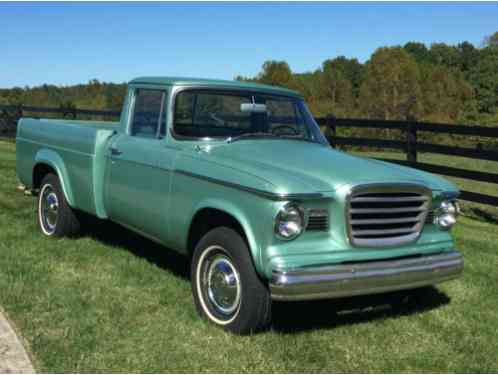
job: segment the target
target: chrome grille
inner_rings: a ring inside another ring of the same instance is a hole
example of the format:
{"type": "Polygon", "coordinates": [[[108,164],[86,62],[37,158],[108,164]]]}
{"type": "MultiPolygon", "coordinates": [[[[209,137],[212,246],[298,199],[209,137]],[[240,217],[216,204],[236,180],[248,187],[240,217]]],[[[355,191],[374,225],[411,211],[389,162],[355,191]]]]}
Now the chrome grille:
{"type": "Polygon", "coordinates": [[[308,221],[307,225],[306,230],[313,231],[324,231],[328,230],[329,224],[329,218],[328,211],[323,209],[313,209],[309,211],[308,217],[308,221]]]}
{"type": "Polygon", "coordinates": [[[419,236],[428,215],[428,211],[431,206],[431,194],[429,189],[416,185],[386,185],[381,184],[360,186],[354,188],[348,200],[346,218],[347,216],[349,238],[353,246],[376,247],[395,246],[415,241],[419,236]]]}

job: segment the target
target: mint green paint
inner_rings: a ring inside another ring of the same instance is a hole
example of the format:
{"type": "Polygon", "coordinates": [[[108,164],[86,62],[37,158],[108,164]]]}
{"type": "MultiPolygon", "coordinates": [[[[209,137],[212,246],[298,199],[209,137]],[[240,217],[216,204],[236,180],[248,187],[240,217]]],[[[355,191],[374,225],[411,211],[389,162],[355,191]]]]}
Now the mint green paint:
{"type": "Polygon", "coordinates": [[[46,164],[52,167],[57,173],[60,179],[63,191],[66,199],[70,206],[74,206],[74,198],[73,193],[70,182],[70,178],[66,168],[65,163],[61,156],[54,151],[47,149],[40,149],[36,154],[34,159],[35,161],[35,166],[40,163],[46,164]]]}
{"type": "Polygon", "coordinates": [[[114,133],[112,130],[103,130],[101,129],[97,131],[96,136],[95,152],[93,166],[93,178],[92,178],[95,203],[95,212],[98,217],[104,219],[108,217],[105,207],[104,195],[105,189],[105,180],[106,166],[105,162],[106,154],[108,151],[107,142],[114,133]]]}
{"type": "Polygon", "coordinates": [[[355,157],[322,145],[290,140],[244,140],[229,144],[222,140],[212,141],[184,141],[173,138],[169,132],[164,139],[140,139],[129,135],[127,131],[128,118],[133,104],[133,90],[137,87],[152,88],[167,91],[166,114],[168,131],[172,126],[174,94],[185,87],[228,88],[294,96],[298,94],[286,89],[239,82],[154,77],[133,79],[124,103],[120,123],[22,119],[18,128],[17,145],[17,172],[20,180],[28,187],[32,186],[32,171],[37,162],[51,163],[63,181],[64,191],[71,206],[103,218],[108,218],[180,252],[187,252],[187,238],[191,222],[196,213],[205,208],[214,208],[232,215],[241,225],[245,232],[256,269],[264,277],[270,277],[273,268],[287,269],[349,261],[381,259],[416,254],[424,254],[451,250],[454,245],[450,234],[440,230],[433,224],[426,225],[419,239],[412,244],[386,249],[352,247],[347,240],[345,221],[345,202],[347,194],[354,185],[379,182],[398,183],[418,183],[431,189],[433,193],[433,205],[438,205],[444,194],[458,194],[456,187],[442,178],[416,170],[370,159],[355,157]],[[330,229],[326,232],[305,232],[294,241],[281,241],[273,234],[273,221],[279,209],[288,202],[272,200],[246,191],[181,174],[176,170],[181,170],[244,187],[275,193],[322,193],[322,198],[299,202],[306,208],[327,208],[330,215],[330,229]],[[123,153],[118,156],[110,156],[110,147],[119,148],[123,153]]]}
{"type": "Polygon", "coordinates": [[[211,145],[210,151],[203,159],[257,176],[271,185],[276,191],[297,193],[333,191],[352,184],[380,182],[411,182],[429,186],[434,190],[455,190],[454,186],[447,181],[433,175],[409,168],[350,155],[346,153],[312,143],[288,140],[281,141],[269,140],[259,140],[255,141],[243,141],[230,144],[219,142],[211,145]]]}
{"type": "Polygon", "coordinates": [[[243,90],[249,90],[263,92],[271,94],[286,95],[297,97],[302,97],[298,92],[281,87],[267,85],[249,82],[222,80],[195,78],[177,77],[140,77],[130,81],[130,85],[139,85],[142,87],[146,87],[152,85],[183,87],[193,87],[227,88],[243,90]]]}
{"type": "Polygon", "coordinates": [[[252,217],[247,214],[248,207],[246,203],[242,203],[237,200],[229,200],[225,197],[219,197],[215,198],[210,198],[202,199],[187,217],[187,219],[195,217],[195,214],[206,208],[213,208],[231,214],[240,223],[245,233],[249,247],[255,263],[256,263],[258,268],[263,267],[261,249],[259,245],[258,240],[261,236],[263,229],[261,225],[256,225],[257,221],[257,217],[252,217]]]}

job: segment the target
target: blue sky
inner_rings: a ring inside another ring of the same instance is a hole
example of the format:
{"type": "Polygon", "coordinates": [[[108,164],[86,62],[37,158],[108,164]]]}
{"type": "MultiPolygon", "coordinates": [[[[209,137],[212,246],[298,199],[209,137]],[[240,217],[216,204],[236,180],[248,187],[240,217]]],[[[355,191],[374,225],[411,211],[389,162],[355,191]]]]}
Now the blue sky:
{"type": "Polygon", "coordinates": [[[295,72],[314,70],[326,59],[340,55],[366,60],[378,46],[403,44],[409,41],[457,43],[466,40],[480,46],[483,37],[498,30],[498,3],[489,3],[46,3],[0,3],[0,88],[48,83],[61,85],[84,83],[93,78],[111,82],[124,82],[141,75],[174,75],[230,79],[239,74],[249,76],[257,75],[263,62],[269,59],[286,60],[295,72]]]}

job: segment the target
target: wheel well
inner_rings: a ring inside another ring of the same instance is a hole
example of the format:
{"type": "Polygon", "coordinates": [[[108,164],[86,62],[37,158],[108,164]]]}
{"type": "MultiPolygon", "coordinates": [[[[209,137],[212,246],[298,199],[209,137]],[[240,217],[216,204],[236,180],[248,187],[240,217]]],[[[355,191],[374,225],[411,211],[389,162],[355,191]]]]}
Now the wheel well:
{"type": "Polygon", "coordinates": [[[54,168],[47,164],[43,163],[39,163],[34,167],[33,174],[33,180],[32,178],[33,184],[33,189],[39,189],[42,181],[45,176],[50,173],[57,175],[57,174],[54,168]]]}
{"type": "Polygon", "coordinates": [[[190,257],[193,253],[197,244],[204,235],[211,230],[217,227],[228,227],[238,232],[247,244],[247,239],[243,228],[237,219],[224,211],[212,208],[203,208],[196,213],[191,223],[188,236],[187,249],[190,257]]]}

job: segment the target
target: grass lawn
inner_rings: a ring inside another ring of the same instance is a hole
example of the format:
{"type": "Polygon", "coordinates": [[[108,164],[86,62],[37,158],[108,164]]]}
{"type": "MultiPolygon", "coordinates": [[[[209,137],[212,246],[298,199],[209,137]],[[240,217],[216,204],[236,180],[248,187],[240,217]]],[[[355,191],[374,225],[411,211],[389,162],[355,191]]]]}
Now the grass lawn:
{"type": "Polygon", "coordinates": [[[0,141],[0,304],[23,335],[38,371],[45,372],[376,372],[498,372],[498,226],[463,217],[455,230],[458,247],[465,255],[466,267],[464,277],[435,288],[425,288],[415,292],[330,301],[274,304],[274,325],[270,331],[239,338],[198,319],[192,300],[185,259],[126,230],[110,223],[96,223],[86,236],[73,240],[44,238],[38,231],[35,218],[35,199],[15,191],[15,144],[0,141]]]}

